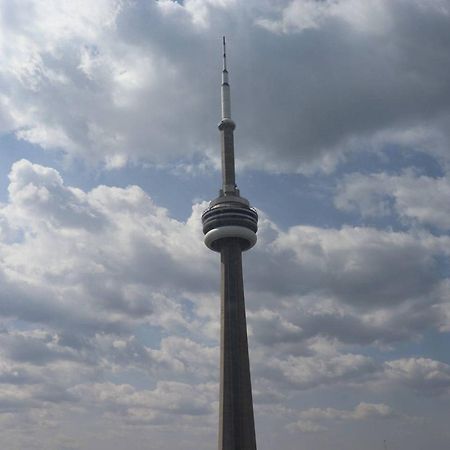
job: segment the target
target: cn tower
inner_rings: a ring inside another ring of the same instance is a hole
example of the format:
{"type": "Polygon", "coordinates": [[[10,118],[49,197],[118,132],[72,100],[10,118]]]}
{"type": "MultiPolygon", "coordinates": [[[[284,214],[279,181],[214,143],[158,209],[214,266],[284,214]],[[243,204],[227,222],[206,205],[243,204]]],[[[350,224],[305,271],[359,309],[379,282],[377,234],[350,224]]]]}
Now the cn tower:
{"type": "Polygon", "coordinates": [[[204,241],[207,247],[221,255],[221,324],[220,357],[219,450],[256,450],[256,443],[247,335],[242,266],[242,252],[255,246],[258,217],[256,211],[250,207],[248,200],[240,196],[235,179],[234,144],[234,134],[235,124],[231,117],[230,88],[227,67],[225,40],[224,36],[223,41],[223,64],[221,94],[222,117],[218,127],[221,136],[222,176],[222,187],[217,198],[210,202],[208,209],[202,214],[204,241]]]}

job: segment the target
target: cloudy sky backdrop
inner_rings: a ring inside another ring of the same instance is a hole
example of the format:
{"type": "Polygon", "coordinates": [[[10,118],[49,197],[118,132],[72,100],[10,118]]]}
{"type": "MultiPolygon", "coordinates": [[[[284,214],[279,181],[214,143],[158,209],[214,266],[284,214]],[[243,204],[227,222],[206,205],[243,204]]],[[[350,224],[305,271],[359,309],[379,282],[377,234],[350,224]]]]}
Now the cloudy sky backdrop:
{"type": "Polygon", "coordinates": [[[258,445],[259,450],[382,450],[385,439],[389,450],[448,450],[450,401],[450,130],[450,6],[448,0],[85,0],[0,0],[0,431],[2,447],[8,450],[205,450],[217,447],[219,259],[203,245],[199,218],[209,199],[216,197],[220,182],[219,135],[221,35],[228,37],[239,188],[260,212],[259,243],[244,259],[247,308],[258,445]]]}

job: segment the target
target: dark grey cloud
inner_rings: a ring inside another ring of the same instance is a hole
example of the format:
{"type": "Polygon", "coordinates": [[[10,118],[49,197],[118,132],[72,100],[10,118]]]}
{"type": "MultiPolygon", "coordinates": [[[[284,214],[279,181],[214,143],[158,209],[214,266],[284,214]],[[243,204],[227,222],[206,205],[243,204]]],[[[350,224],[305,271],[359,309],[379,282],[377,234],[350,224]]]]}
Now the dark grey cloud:
{"type": "Polygon", "coordinates": [[[0,383],[5,384],[19,385],[32,384],[39,383],[37,382],[42,381],[42,377],[37,376],[37,375],[32,373],[27,369],[18,365],[17,366],[11,365],[12,366],[3,368],[0,374],[0,383]]]}
{"type": "Polygon", "coordinates": [[[435,245],[440,240],[427,234],[422,238],[409,233],[382,231],[373,228],[345,227],[338,229],[325,229],[313,227],[300,226],[291,228],[285,233],[280,233],[272,243],[264,251],[268,253],[264,265],[258,263],[261,257],[256,251],[248,257],[248,271],[252,276],[249,281],[254,289],[270,290],[285,295],[304,295],[317,292],[326,297],[338,298],[343,302],[365,309],[384,307],[400,303],[408,299],[415,299],[431,294],[438,286],[441,278],[437,270],[436,252],[445,254],[446,248],[438,249],[435,245]],[[275,280],[269,273],[278,273],[275,280]]]}
{"type": "Polygon", "coordinates": [[[431,226],[443,230],[448,230],[450,226],[450,212],[448,199],[450,195],[450,182],[447,176],[433,178],[408,171],[399,175],[390,176],[384,173],[365,175],[358,173],[349,174],[339,183],[335,199],[335,204],[337,208],[349,211],[357,211],[365,217],[375,217],[397,215],[402,221],[415,223],[424,226],[431,226]]]}
{"type": "Polygon", "coordinates": [[[385,363],[385,372],[388,379],[394,382],[414,390],[419,395],[448,395],[450,392],[450,366],[446,363],[428,358],[403,358],[393,361],[389,361],[385,363]]]}
{"type": "Polygon", "coordinates": [[[75,360],[79,359],[75,353],[69,349],[63,349],[61,346],[55,345],[54,337],[47,333],[43,333],[37,336],[15,333],[0,334],[0,339],[2,350],[8,358],[16,362],[29,362],[35,365],[44,365],[50,362],[60,360],[75,360]]]}
{"type": "Polygon", "coordinates": [[[253,358],[254,366],[253,372],[257,379],[260,378],[274,382],[284,389],[301,390],[309,390],[326,386],[360,384],[376,378],[381,369],[375,361],[368,357],[357,354],[341,354],[332,352],[323,354],[315,352],[314,356],[289,356],[285,359],[274,356],[267,358],[268,356],[253,358]]]}
{"type": "Polygon", "coordinates": [[[375,311],[364,314],[352,308],[344,308],[338,302],[316,297],[309,303],[295,298],[283,302],[283,308],[276,313],[268,310],[262,310],[250,315],[249,320],[252,331],[252,338],[257,342],[270,347],[286,354],[309,355],[311,351],[309,344],[311,339],[320,336],[331,340],[336,339],[343,344],[352,345],[391,345],[397,342],[405,341],[420,336],[424,331],[441,323],[440,313],[426,302],[409,302],[397,308],[376,309],[375,311]]]}
{"type": "Polygon", "coordinates": [[[20,137],[48,148],[59,148],[93,162],[103,161],[110,167],[121,166],[129,159],[141,158],[152,163],[171,163],[197,155],[218,159],[211,149],[216,143],[215,125],[218,117],[218,92],[220,59],[219,38],[224,31],[229,36],[233,94],[239,100],[233,107],[238,126],[237,135],[242,163],[277,171],[307,170],[312,165],[330,169],[343,152],[408,141],[411,146],[433,152],[445,158],[444,148],[448,138],[450,84],[447,75],[450,65],[447,48],[450,41],[448,8],[439,0],[427,3],[405,0],[360,3],[350,0],[335,2],[308,2],[295,0],[281,3],[187,2],[183,5],[168,2],[124,3],[118,9],[113,2],[98,3],[88,23],[83,6],[74,20],[68,21],[62,13],[37,5],[24,16],[21,4],[7,9],[17,19],[3,28],[9,54],[15,54],[15,59],[7,58],[0,83],[6,87],[6,99],[14,98],[14,113],[9,121],[20,137]],[[55,28],[52,14],[65,23],[65,29],[55,28]],[[31,45],[17,48],[18,36],[31,45]]]}

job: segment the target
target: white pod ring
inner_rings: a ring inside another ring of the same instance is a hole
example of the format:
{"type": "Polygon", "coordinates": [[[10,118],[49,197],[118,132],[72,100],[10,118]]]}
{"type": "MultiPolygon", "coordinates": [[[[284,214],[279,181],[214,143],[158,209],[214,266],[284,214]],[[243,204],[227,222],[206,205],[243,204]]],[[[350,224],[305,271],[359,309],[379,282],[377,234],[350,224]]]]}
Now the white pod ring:
{"type": "Polygon", "coordinates": [[[237,238],[242,239],[246,243],[242,249],[243,251],[247,250],[251,248],[255,245],[257,241],[257,237],[255,232],[246,227],[229,225],[213,229],[206,233],[204,240],[205,245],[210,249],[216,251],[220,251],[220,247],[217,245],[217,241],[221,239],[228,238],[237,238]]]}

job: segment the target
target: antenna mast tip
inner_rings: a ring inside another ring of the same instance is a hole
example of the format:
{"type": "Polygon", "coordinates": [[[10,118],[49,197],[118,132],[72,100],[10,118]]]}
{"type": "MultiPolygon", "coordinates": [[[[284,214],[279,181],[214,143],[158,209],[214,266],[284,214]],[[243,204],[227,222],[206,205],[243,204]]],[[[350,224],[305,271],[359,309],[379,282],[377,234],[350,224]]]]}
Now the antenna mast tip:
{"type": "Polygon", "coordinates": [[[225,36],[223,36],[223,70],[225,71],[227,70],[226,57],[226,43],[225,36]]]}

